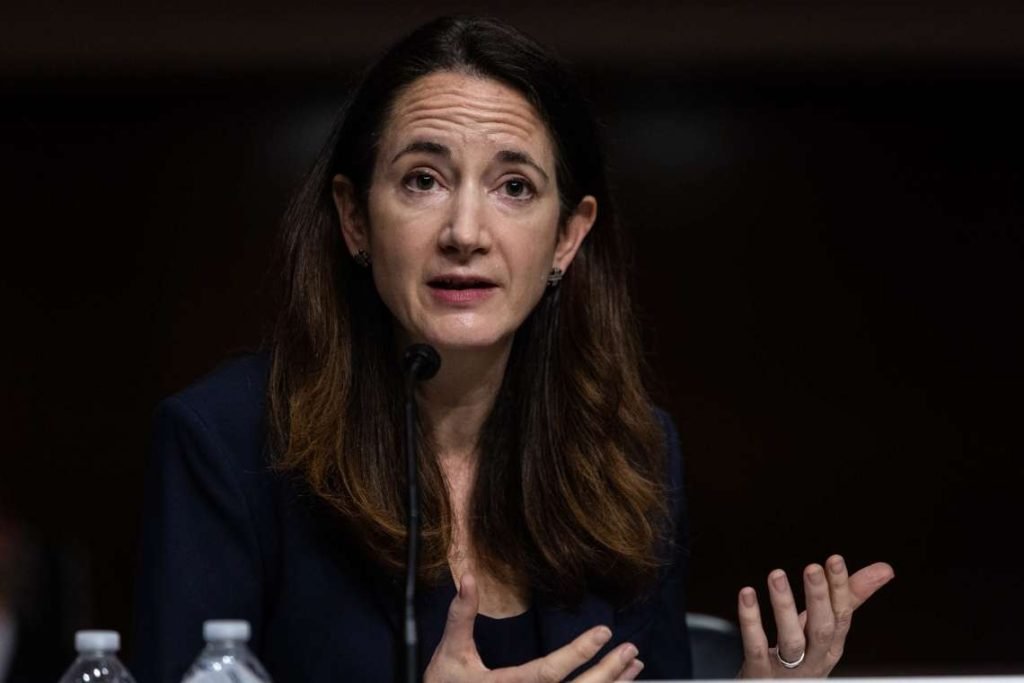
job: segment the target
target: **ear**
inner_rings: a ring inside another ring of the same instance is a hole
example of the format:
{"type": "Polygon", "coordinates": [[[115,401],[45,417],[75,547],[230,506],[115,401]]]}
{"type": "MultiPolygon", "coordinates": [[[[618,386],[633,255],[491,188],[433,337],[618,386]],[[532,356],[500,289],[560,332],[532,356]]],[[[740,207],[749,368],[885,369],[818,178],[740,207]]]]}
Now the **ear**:
{"type": "Polygon", "coordinates": [[[566,271],[597,218],[597,201],[593,196],[587,195],[581,200],[560,231],[556,245],[553,267],[566,271]]]}
{"type": "Polygon", "coordinates": [[[332,179],[332,189],[333,199],[338,215],[342,235],[350,254],[354,256],[360,250],[369,253],[369,233],[366,227],[366,221],[358,201],[355,187],[347,177],[339,174],[332,179]]]}

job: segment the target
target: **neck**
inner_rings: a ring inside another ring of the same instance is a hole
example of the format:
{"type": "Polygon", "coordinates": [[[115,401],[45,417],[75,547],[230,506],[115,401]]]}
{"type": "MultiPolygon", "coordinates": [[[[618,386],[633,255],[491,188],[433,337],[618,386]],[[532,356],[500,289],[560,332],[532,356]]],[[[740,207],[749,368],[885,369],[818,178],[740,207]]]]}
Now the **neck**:
{"type": "Polygon", "coordinates": [[[468,351],[462,350],[441,350],[442,361],[440,370],[434,378],[421,384],[419,388],[419,403],[421,411],[430,427],[440,458],[447,460],[462,460],[475,461],[477,454],[477,441],[484,422],[491,411],[502,382],[511,347],[511,342],[496,348],[468,351]]]}

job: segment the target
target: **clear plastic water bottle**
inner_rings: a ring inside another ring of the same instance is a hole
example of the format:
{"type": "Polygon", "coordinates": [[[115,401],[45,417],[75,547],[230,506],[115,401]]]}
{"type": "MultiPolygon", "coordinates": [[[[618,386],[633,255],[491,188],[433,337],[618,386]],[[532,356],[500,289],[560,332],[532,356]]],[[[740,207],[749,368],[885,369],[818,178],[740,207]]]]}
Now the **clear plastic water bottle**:
{"type": "Polygon", "coordinates": [[[60,683],[136,683],[126,668],[119,660],[116,655],[120,648],[120,637],[117,631],[86,630],[75,632],[75,646],[78,656],[60,680],[60,683]]]}
{"type": "Polygon", "coordinates": [[[203,636],[207,644],[183,679],[183,683],[272,683],[271,678],[246,645],[250,637],[250,626],[247,621],[235,620],[214,620],[203,622],[203,636]]]}

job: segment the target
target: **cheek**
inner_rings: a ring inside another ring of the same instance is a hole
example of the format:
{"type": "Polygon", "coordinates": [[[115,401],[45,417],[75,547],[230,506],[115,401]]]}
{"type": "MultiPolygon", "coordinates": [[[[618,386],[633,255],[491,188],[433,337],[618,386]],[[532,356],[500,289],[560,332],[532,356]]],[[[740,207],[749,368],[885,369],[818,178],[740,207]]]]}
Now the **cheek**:
{"type": "Polygon", "coordinates": [[[372,269],[374,281],[381,298],[394,315],[401,317],[410,306],[423,276],[423,269],[436,245],[424,217],[413,220],[390,207],[374,206],[371,200],[370,221],[370,245],[373,262],[372,269]]]}
{"type": "Polygon", "coordinates": [[[535,231],[531,239],[516,243],[513,248],[516,255],[508,260],[517,280],[517,298],[520,305],[530,309],[539,302],[545,291],[548,277],[552,267],[554,256],[554,238],[551,230],[535,231]]]}
{"type": "Polygon", "coordinates": [[[401,306],[403,301],[408,298],[413,291],[420,278],[420,266],[423,260],[416,257],[416,246],[408,241],[397,240],[393,242],[382,238],[374,247],[375,252],[381,256],[374,258],[372,269],[374,281],[381,297],[392,311],[396,312],[395,306],[401,306]]]}
{"type": "Polygon", "coordinates": [[[557,222],[557,214],[550,216],[546,215],[540,220],[533,224],[530,229],[520,229],[516,231],[518,238],[515,244],[509,246],[516,252],[514,259],[520,272],[529,275],[533,282],[544,282],[553,266],[558,231],[557,222]]]}

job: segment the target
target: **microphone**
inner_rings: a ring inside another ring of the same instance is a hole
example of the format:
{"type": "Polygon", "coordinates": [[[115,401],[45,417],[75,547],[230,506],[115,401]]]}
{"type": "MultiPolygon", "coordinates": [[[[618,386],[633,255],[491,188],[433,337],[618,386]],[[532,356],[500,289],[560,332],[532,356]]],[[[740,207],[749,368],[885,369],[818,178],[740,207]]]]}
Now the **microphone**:
{"type": "Polygon", "coordinates": [[[402,365],[405,382],[405,412],[407,472],[408,482],[407,517],[407,564],[405,594],[405,628],[404,637],[406,657],[406,679],[408,683],[417,683],[417,662],[418,634],[415,613],[415,588],[419,549],[419,523],[418,476],[416,438],[416,412],[415,387],[417,382],[432,378],[440,368],[440,356],[434,348],[425,344],[413,344],[404,351],[402,365]]]}
{"type": "Polygon", "coordinates": [[[409,346],[403,354],[402,365],[406,380],[406,388],[410,387],[409,381],[428,380],[435,376],[440,367],[441,360],[437,351],[430,345],[417,343],[409,346]]]}

